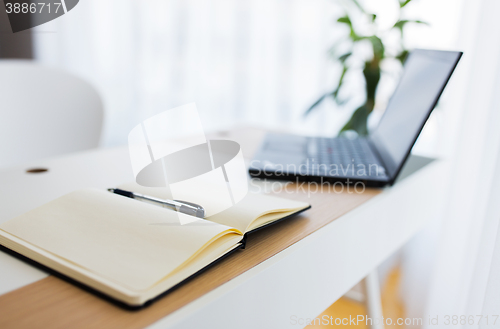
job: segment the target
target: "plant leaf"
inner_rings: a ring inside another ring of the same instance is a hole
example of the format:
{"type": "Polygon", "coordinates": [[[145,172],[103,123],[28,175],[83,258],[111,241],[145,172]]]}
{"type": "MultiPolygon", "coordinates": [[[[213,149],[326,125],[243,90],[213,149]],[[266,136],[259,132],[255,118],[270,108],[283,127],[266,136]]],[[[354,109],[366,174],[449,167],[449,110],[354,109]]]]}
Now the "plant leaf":
{"type": "Polygon", "coordinates": [[[379,60],[380,60],[385,57],[384,56],[385,48],[380,38],[376,36],[372,36],[368,37],[368,39],[371,43],[373,48],[374,57],[375,57],[379,60]]]}
{"type": "Polygon", "coordinates": [[[375,58],[372,61],[366,62],[363,70],[363,74],[365,79],[366,85],[366,101],[365,106],[369,114],[373,109],[375,101],[376,91],[381,76],[381,72],[379,64],[375,58]]]}
{"type": "Polygon", "coordinates": [[[399,29],[401,32],[402,34],[404,26],[409,23],[413,23],[429,25],[427,22],[425,22],[418,20],[398,20],[393,27],[399,29]]]}
{"type": "Polygon", "coordinates": [[[353,113],[351,117],[348,121],[342,128],[340,131],[340,134],[347,131],[351,130],[355,131],[360,135],[364,136],[368,134],[367,125],[367,120],[369,113],[365,105],[363,105],[356,109],[353,113]]]}
{"type": "Polygon", "coordinates": [[[360,38],[354,30],[354,28],[352,24],[352,21],[348,15],[346,13],[346,15],[341,17],[337,19],[337,22],[342,23],[348,25],[350,29],[350,33],[349,37],[352,41],[356,41],[360,40],[360,38]]]}
{"type": "Polygon", "coordinates": [[[350,27],[352,27],[352,23],[348,15],[344,15],[346,16],[343,16],[337,19],[337,22],[346,24],[350,27]]]}
{"type": "Polygon", "coordinates": [[[402,8],[408,4],[411,0],[400,0],[399,3],[400,4],[400,8],[402,8]]]}
{"type": "Polygon", "coordinates": [[[343,69],[337,86],[335,90],[329,93],[323,95],[314,103],[304,112],[304,116],[306,116],[312,112],[326,97],[331,96],[332,96],[336,103],[340,105],[342,103],[338,98],[338,93],[343,84],[344,77],[348,69],[346,65],[343,65],[343,69]]]}
{"type": "Polygon", "coordinates": [[[338,94],[340,90],[343,85],[345,75],[348,69],[348,68],[343,62],[343,68],[337,87],[331,94],[338,105],[341,105],[343,102],[339,100],[338,95],[338,94]]]}
{"type": "Polygon", "coordinates": [[[328,96],[332,94],[330,93],[328,93],[323,95],[314,103],[304,112],[304,116],[305,116],[309,115],[312,111],[314,109],[328,96]]]}
{"type": "Polygon", "coordinates": [[[349,52],[343,55],[338,57],[338,60],[343,64],[347,59],[348,58],[352,55],[352,52],[349,52]]]}
{"type": "Polygon", "coordinates": [[[404,64],[404,63],[409,53],[408,50],[403,50],[400,54],[395,57],[397,59],[402,63],[400,64],[404,64]]]}
{"type": "Polygon", "coordinates": [[[340,133],[351,130],[356,131],[358,134],[363,136],[368,134],[367,123],[368,115],[373,111],[375,100],[375,95],[376,89],[380,80],[380,74],[381,76],[380,67],[378,62],[375,58],[371,61],[366,63],[363,72],[366,83],[366,92],[367,98],[365,104],[354,111],[351,117],[341,130],[340,133]]]}
{"type": "Polygon", "coordinates": [[[364,9],[357,0],[351,0],[362,13],[365,13],[365,10],[364,9]]]}

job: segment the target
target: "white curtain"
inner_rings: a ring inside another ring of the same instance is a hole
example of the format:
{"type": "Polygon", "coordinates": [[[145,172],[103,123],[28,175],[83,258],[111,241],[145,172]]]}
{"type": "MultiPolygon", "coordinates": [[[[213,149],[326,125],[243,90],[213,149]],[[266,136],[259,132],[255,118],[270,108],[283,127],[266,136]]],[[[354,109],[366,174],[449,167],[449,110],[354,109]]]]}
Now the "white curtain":
{"type": "MultiPolygon", "coordinates": [[[[465,51],[458,79],[452,91],[454,96],[447,109],[449,121],[448,138],[451,152],[449,158],[451,162],[449,198],[439,240],[439,244],[434,271],[431,280],[426,313],[434,317],[438,315],[442,322],[446,316],[460,315],[473,316],[476,320],[474,324],[453,323],[447,328],[478,328],[476,316],[493,310],[488,327],[483,323],[479,328],[500,328],[500,319],[492,326],[493,314],[500,315],[500,294],[493,297],[487,294],[500,284],[500,277],[495,277],[498,273],[498,259],[493,259],[495,240],[499,238],[497,233],[500,216],[499,198],[500,194],[500,104],[498,98],[500,94],[500,22],[497,15],[500,10],[500,2],[493,0],[465,1],[458,45],[465,51]]],[[[428,329],[436,327],[427,324],[428,329]]]]}
{"type": "Polygon", "coordinates": [[[322,93],[330,89],[339,69],[328,60],[327,51],[335,37],[334,17],[338,16],[339,7],[326,0],[144,0],[81,0],[77,7],[62,17],[35,29],[35,51],[37,60],[69,70],[92,82],[102,94],[106,108],[106,123],[102,145],[108,146],[126,143],[128,132],[138,122],[159,112],[190,102],[196,102],[206,130],[222,128],[242,122],[247,125],[254,125],[306,130],[314,127],[314,131],[333,134],[334,130],[324,123],[327,112],[314,116],[304,124],[302,114],[322,93]]]}

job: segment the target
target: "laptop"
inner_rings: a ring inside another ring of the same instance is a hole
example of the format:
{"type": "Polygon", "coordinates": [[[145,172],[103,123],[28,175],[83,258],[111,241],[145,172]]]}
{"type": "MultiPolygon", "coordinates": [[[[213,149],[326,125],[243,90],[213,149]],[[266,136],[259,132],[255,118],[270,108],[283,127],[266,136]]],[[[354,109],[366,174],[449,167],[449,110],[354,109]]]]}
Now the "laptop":
{"type": "Polygon", "coordinates": [[[405,62],[402,76],[376,129],[367,136],[326,138],[320,137],[309,137],[289,134],[271,133],[267,135],[261,147],[250,164],[249,172],[251,176],[259,178],[327,182],[344,182],[350,184],[361,182],[367,186],[380,187],[393,184],[407,159],[413,146],[443,91],[462,55],[462,52],[417,49],[411,52],[405,62]]]}

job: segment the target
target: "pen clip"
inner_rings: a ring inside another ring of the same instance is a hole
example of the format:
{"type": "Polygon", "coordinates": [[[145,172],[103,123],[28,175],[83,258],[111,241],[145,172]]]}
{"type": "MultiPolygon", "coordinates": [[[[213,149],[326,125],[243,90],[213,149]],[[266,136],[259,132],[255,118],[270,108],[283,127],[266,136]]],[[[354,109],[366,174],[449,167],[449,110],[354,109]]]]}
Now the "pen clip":
{"type": "Polygon", "coordinates": [[[198,217],[203,218],[205,217],[205,213],[204,208],[197,204],[185,201],[179,200],[173,200],[175,201],[182,204],[185,204],[194,208],[196,208],[196,212],[195,216],[198,217]]]}

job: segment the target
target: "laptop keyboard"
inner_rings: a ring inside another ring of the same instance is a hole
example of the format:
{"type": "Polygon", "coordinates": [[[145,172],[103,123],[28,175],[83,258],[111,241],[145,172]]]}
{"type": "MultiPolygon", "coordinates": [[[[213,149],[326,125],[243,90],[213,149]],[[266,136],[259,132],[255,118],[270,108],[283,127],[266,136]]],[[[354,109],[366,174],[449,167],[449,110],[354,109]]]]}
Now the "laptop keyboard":
{"type": "Polygon", "coordinates": [[[383,166],[373,153],[366,139],[362,138],[348,139],[350,138],[326,138],[314,137],[308,139],[307,148],[307,158],[305,162],[307,169],[307,174],[321,176],[338,176],[358,178],[362,176],[366,178],[375,178],[373,177],[386,178],[385,171],[383,166]]]}

